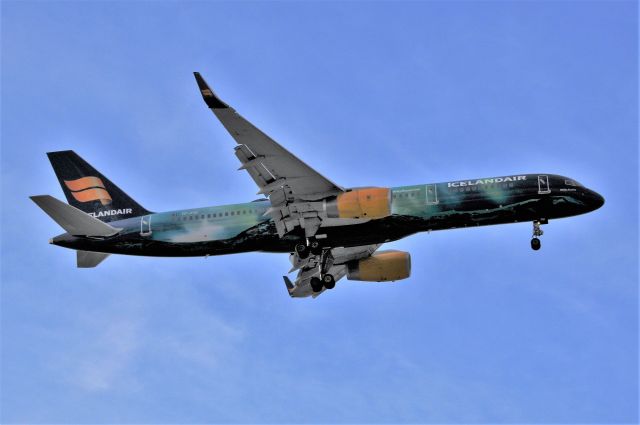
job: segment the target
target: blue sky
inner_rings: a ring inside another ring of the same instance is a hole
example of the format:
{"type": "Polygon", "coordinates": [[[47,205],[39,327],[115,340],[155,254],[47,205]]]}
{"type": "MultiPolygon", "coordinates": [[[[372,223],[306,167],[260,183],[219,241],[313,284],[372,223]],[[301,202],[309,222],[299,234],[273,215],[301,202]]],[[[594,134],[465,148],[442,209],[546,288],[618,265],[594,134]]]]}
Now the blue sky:
{"type": "Polygon", "coordinates": [[[291,422],[604,423],[638,422],[638,12],[636,2],[411,2],[407,3],[27,2],[2,2],[2,293],[1,421],[63,423],[291,422]],[[597,212],[547,224],[541,252],[530,251],[530,224],[420,234],[388,246],[412,252],[413,277],[391,285],[343,281],[314,301],[289,299],[280,278],[289,267],[287,256],[255,253],[202,259],[111,257],[96,269],[77,270],[74,253],[46,243],[62,230],[26,198],[36,193],[63,196],[44,153],[50,150],[74,149],[149,209],[156,211],[254,200],[256,189],[249,176],[238,172],[232,139],[204,106],[191,75],[199,70],[224,100],[318,170],[343,186],[392,186],[521,173],[547,172],[570,176],[604,195],[608,203],[597,212]]]}

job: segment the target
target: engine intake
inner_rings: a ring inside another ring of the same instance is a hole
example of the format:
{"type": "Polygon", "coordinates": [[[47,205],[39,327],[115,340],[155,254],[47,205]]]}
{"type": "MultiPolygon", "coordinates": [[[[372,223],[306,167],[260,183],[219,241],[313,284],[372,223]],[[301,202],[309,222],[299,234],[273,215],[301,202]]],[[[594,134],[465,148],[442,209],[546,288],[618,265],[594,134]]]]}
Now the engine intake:
{"type": "Polygon", "coordinates": [[[391,215],[391,191],[387,188],[380,188],[374,187],[370,188],[356,189],[341,194],[326,203],[326,209],[328,217],[333,218],[370,218],[372,219],[383,218],[391,215]]]}
{"type": "Polygon", "coordinates": [[[347,278],[351,280],[377,282],[392,281],[404,279],[409,277],[411,272],[411,259],[409,253],[400,251],[390,250],[388,251],[380,251],[367,258],[349,263],[348,264],[347,278]]]}

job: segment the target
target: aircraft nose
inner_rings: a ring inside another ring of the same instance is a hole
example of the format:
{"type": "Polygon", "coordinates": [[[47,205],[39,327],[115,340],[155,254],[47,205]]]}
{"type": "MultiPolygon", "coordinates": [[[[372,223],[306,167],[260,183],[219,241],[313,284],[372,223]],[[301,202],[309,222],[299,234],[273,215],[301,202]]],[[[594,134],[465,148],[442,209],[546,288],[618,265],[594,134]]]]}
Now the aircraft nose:
{"type": "Polygon", "coordinates": [[[604,205],[605,201],[605,199],[598,193],[592,190],[589,190],[590,205],[593,209],[594,210],[598,209],[604,205]]]}

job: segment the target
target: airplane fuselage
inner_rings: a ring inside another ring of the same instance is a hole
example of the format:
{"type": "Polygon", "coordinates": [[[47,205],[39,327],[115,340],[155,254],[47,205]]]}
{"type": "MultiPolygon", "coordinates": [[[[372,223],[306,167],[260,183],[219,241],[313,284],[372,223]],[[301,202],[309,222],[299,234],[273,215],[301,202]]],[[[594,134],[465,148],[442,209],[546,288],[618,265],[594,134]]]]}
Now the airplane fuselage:
{"type": "MultiPolygon", "coordinates": [[[[316,237],[335,247],[348,247],[383,243],[396,240],[418,232],[521,222],[546,221],[590,212],[600,207],[605,202],[600,195],[569,178],[550,174],[523,174],[506,176],[397,187],[391,189],[391,216],[379,219],[355,220],[330,220],[318,230],[316,237]]],[[[66,233],[50,240],[53,244],[78,250],[134,255],[176,257],[218,255],[253,251],[272,252],[292,252],[294,245],[304,239],[304,235],[295,232],[280,238],[268,213],[271,203],[266,199],[245,203],[156,213],[109,222],[121,231],[114,236],[102,238],[77,237],[66,233]]]]}

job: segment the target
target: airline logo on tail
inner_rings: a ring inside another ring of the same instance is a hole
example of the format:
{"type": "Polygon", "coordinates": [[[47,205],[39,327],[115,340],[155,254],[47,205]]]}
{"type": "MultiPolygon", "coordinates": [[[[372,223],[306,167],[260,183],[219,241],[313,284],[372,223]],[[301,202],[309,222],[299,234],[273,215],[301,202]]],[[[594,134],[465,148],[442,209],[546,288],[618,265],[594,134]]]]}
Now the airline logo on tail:
{"type": "Polygon", "coordinates": [[[112,203],[112,198],[106,190],[105,186],[101,179],[96,177],[91,176],[89,177],[83,177],[79,179],[69,181],[65,180],[64,183],[71,192],[75,199],[80,202],[87,202],[99,200],[104,207],[112,203]]]}

